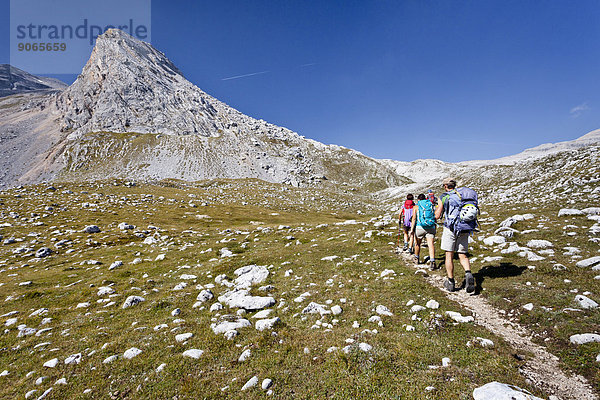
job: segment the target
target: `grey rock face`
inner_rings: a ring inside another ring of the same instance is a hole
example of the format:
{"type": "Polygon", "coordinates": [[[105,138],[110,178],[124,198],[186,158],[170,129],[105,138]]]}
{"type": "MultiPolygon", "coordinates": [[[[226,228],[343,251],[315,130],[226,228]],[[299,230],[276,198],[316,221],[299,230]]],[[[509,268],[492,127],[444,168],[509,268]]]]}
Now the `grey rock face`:
{"type": "Polygon", "coordinates": [[[165,55],[147,43],[138,40],[121,31],[112,29],[99,36],[91,56],[77,80],[54,100],[54,108],[58,111],[61,131],[68,132],[70,141],[63,154],[68,176],[78,179],[95,179],[113,176],[134,176],[139,179],[177,178],[187,180],[222,178],[254,178],[297,186],[318,183],[328,180],[347,182],[377,182],[382,188],[400,183],[402,178],[389,167],[358,152],[336,146],[329,146],[304,138],[289,130],[245,115],[212,97],[185,79],[181,73],[165,55]],[[95,165],[90,160],[100,160],[95,165]]]}

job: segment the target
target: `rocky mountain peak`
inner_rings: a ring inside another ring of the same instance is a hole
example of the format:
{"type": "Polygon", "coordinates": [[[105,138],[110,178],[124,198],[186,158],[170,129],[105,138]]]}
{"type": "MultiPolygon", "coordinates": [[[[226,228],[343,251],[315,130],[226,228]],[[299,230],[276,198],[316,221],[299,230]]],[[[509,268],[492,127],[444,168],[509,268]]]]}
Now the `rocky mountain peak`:
{"type": "Polygon", "coordinates": [[[149,44],[139,40],[117,29],[110,29],[98,37],[90,58],[77,79],[57,100],[57,106],[63,115],[61,129],[65,131],[73,131],[72,137],[78,137],[85,133],[102,131],[119,132],[160,133],[180,135],[193,134],[204,136],[218,136],[222,124],[217,119],[217,112],[212,104],[216,101],[184,78],[182,74],[168,58],[149,44]]]}

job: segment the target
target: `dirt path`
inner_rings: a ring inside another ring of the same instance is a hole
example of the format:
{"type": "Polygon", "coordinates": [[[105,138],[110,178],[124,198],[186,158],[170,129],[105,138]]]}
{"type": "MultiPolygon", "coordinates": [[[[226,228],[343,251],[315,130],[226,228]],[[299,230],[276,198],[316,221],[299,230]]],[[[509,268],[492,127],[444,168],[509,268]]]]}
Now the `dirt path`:
{"type": "MultiPolygon", "coordinates": [[[[598,396],[594,393],[592,388],[585,378],[578,375],[569,376],[559,368],[559,358],[549,352],[546,348],[535,343],[531,339],[531,333],[524,327],[503,317],[501,313],[484,298],[480,296],[469,295],[463,290],[450,293],[443,289],[443,277],[436,275],[426,275],[427,282],[443,291],[447,297],[463,306],[472,312],[476,323],[484,327],[493,333],[501,337],[513,347],[521,351],[531,353],[532,357],[527,359],[519,372],[532,382],[536,386],[547,393],[553,395],[552,399],[569,400],[597,400],[598,396]]],[[[400,255],[408,265],[414,265],[410,257],[406,252],[400,255]]]]}

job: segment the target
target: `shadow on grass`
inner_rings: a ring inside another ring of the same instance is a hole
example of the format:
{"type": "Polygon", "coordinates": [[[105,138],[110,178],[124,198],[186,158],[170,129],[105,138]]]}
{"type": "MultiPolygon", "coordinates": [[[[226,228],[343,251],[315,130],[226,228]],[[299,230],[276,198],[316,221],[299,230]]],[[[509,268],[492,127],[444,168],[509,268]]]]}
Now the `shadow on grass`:
{"type": "MultiPolygon", "coordinates": [[[[476,285],[474,294],[479,294],[482,289],[482,284],[486,278],[492,279],[513,277],[521,275],[528,268],[524,266],[518,266],[511,263],[501,263],[498,265],[488,265],[483,267],[472,275],[475,277],[476,285]]],[[[466,283],[463,278],[462,282],[457,282],[457,290],[465,289],[466,283]]],[[[442,258],[439,262],[439,266],[444,272],[445,266],[445,259],[442,258]]],[[[455,256],[455,263],[454,261],[455,268],[461,268],[460,264],[455,256]]]]}
{"type": "Polygon", "coordinates": [[[513,277],[521,275],[528,268],[525,266],[518,266],[511,263],[500,263],[500,265],[490,265],[482,267],[480,270],[473,274],[475,278],[476,282],[476,286],[475,293],[477,294],[481,293],[482,285],[486,278],[492,279],[513,277]]]}

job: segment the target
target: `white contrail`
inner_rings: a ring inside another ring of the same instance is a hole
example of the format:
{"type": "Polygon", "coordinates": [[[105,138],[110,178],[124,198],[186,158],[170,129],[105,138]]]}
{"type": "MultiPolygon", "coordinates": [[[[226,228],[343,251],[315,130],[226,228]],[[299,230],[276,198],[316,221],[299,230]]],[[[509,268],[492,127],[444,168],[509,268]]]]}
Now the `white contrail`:
{"type": "Polygon", "coordinates": [[[223,81],[227,80],[231,80],[241,78],[246,77],[263,74],[269,73],[271,71],[260,71],[262,72],[258,72],[246,74],[235,76],[224,78],[220,79],[223,81]]]}

